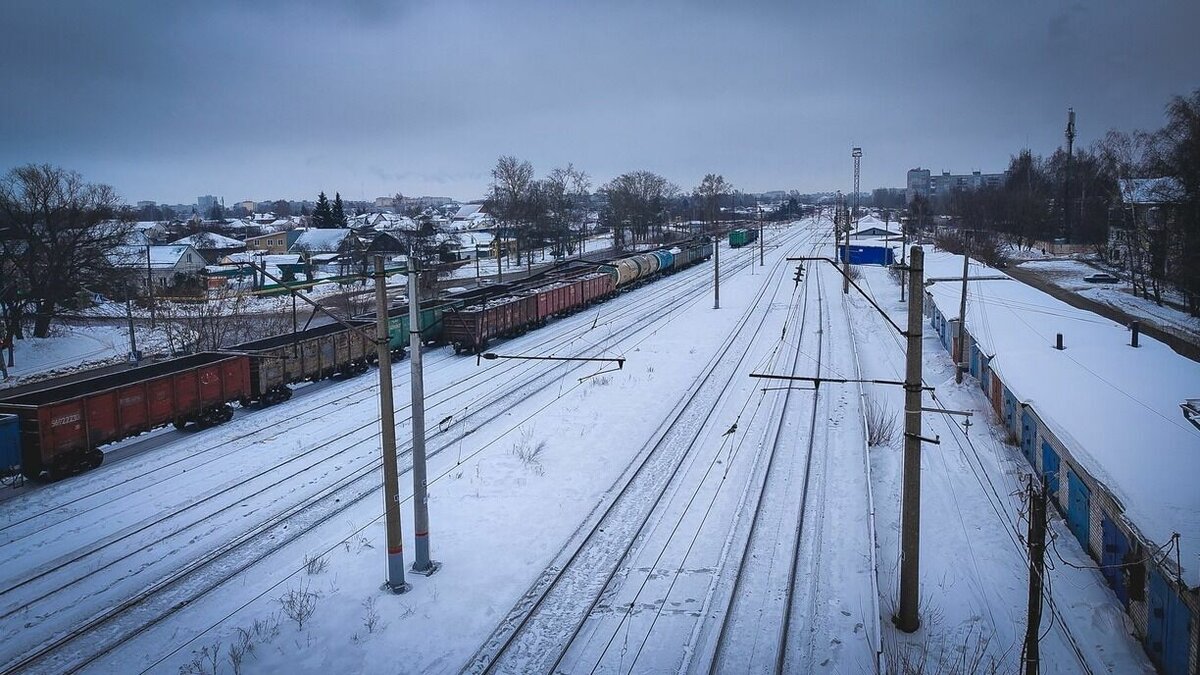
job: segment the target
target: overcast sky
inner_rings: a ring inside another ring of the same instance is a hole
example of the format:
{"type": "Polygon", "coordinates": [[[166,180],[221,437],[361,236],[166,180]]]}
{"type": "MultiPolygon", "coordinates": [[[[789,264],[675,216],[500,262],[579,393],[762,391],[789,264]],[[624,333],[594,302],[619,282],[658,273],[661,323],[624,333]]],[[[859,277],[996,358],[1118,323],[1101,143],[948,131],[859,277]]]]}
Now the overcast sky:
{"type": "Polygon", "coordinates": [[[1110,129],[1157,128],[1169,97],[1200,88],[1200,50],[1195,41],[1200,1],[1065,4],[1053,2],[842,2],[825,9],[798,2],[349,2],[307,3],[278,0],[177,2],[4,0],[0,62],[0,170],[31,162],[48,162],[81,171],[88,180],[113,184],[126,199],[192,204],[201,193],[239,199],[313,198],[320,189],[354,200],[396,193],[480,198],[501,153],[531,160],[539,175],[571,161],[591,174],[597,186],[624,171],[649,168],[690,190],[706,172],[720,172],[742,191],[849,189],[852,183],[851,145],[863,146],[862,186],[901,186],[911,166],[958,172],[1002,170],[1022,146],[1047,154],[1060,144],[1068,105],[1078,111],[1078,144],[1086,146],[1110,129]]]}

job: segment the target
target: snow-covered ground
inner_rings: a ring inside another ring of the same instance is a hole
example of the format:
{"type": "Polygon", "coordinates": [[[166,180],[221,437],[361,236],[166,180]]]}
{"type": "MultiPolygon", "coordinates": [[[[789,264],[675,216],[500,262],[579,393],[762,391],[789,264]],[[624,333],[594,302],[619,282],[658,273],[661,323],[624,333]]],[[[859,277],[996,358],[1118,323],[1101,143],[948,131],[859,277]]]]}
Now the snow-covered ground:
{"type": "Polygon", "coordinates": [[[1096,268],[1077,258],[1061,258],[1024,262],[1021,267],[1038,273],[1050,283],[1094,301],[1114,307],[1134,317],[1139,317],[1167,331],[1181,336],[1200,344],[1200,317],[1193,317],[1171,306],[1159,306],[1154,301],[1134,294],[1127,278],[1112,284],[1100,284],[1083,281],[1085,277],[1097,272],[1096,268]]]}
{"type": "MultiPolygon", "coordinates": [[[[35,378],[118,362],[127,358],[130,352],[128,328],[116,326],[73,326],[60,324],[53,327],[51,337],[22,339],[14,341],[14,366],[8,368],[10,379],[0,383],[0,388],[15,386],[35,378]]],[[[139,351],[148,356],[166,351],[167,341],[164,333],[139,325],[135,331],[135,339],[139,351]]]]}
{"type": "MultiPolygon", "coordinates": [[[[926,340],[926,374],[941,407],[977,410],[968,438],[951,418],[926,414],[927,434],[941,435],[941,446],[926,446],[922,589],[926,622],[913,637],[894,632],[888,619],[896,587],[900,436],[867,450],[861,410],[875,401],[898,417],[900,388],[830,384],[751,379],[751,373],[854,378],[899,378],[903,349],[861,297],[843,297],[835,270],[813,262],[797,285],[787,255],[831,254],[828,221],[767,229],[765,266],[756,247],[721,251],[721,309],[712,309],[712,262],[667,277],[493,348],[502,355],[625,357],[622,370],[607,363],[469,359],[441,347],[425,354],[432,545],[440,570],[431,577],[408,574],[412,589],[402,596],[381,592],[385,571],[376,375],[302,386],[291,401],[269,409],[240,411],[227,425],[199,432],[160,431],[107,448],[110,459],[101,469],[0,501],[0,667],[58,673],[78,666],[94,672],[452,672],[496,661],[498,669],[627,672],[707,671],[710,665],[742,672],[870,672],[879,655],[930,653],[929,660],[948,665],[980,651],[1004,673],[1017,669],[1023,627],[1026,563],[1013,531],[1018,528],[1020,456],[986,420],[988,404],[976,387],[954,387],[948,358],[933,338],[926,340]]],[[[1073,644],[1096,672],[1141,672],[1149,667],[1137,644],[1127,636],[1120,607],[1097,573],[1062,566],[1050,572],[1058,615],[1044,643],[1043,672],[1082,673],[1073,644]]],[[[409,361],[394,364],[405,552],[413,551],[408,406],[409,361]]],[[[884,269],[863,268],[864,285],[898,321],[905,309],[884,269]]],[[[1071,537],[1059,536],[1058,550],[1068,561],[1087,562],[1071,537]]]]}

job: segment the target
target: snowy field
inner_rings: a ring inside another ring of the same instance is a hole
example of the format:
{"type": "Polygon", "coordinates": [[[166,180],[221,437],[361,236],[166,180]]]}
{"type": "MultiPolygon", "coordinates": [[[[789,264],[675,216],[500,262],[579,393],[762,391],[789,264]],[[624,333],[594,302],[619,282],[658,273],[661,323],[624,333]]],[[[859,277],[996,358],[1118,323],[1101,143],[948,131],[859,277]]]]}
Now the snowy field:
{"type": "MultiPolygon", "coordinates": [[[[807,221],[767,231],[764,266],[757,247],[721,251],[721,309],[713,310],[711,261],[667,277],[492,348],[497,354],[625,357],[624,369],[597,363],[470,359],[442,347],[425,353],[432,552],[443,567],[433,576],[407,575],[413,589],[401,596],[381,592],[385,564],[376,374],[300,387],[292,401],[271,408],[242,410],[224,426],[198,432],[161,431],[105,448],[110,458],[100,469],[0,501],[0,668],[45,672],[482,672],[808,672],[859,673],[919,658],[947,666],[974,658],[1005,673],[1017,670],[1024,624],[1026,561],[1018,543],[1022,458],[984,414],[990,405],[975,386],[954,386],[949,358],[931,335],[925,341],[925,378],[938,392],[926,405],[977,411],[968,435],[949,417],[927,413],[924,425],[942,444],[925,446],[922,559],[923,628],[911,637],[890,628],[897,573],[900,435],[868,449],[862,410],[875,403],[899,417],[901,388],[751,379],[758,374],[899,379],[903,368],[903,345],[861,296],[843,296],[837,271],[812,262],[798,284],[787,256],[832,254],[829,222],[807,221]]],[[[1150,666],[1126,628],[1121,608],[1096,571],[1062,565],[1049,572],[1055,604],[1044,620],[1043,673],[1146,672],[1150,666]]],[[[408,360],[394,365],[405,550],[412,551],[408,360]]],[[[906,309],[885,269],[864,267],[862,284],[900,322],[906,309]]],[[[1091,563],[1056,519],[1059,555],[1078,565],[1091,563]]],[[[961,270],[931,254],[927,263],[945,277],[961,270]]]]}
{"type": "Polygon", "coordinates": [[[1155,325],[1166,331],[1196,342],[1200,342],[1200,317],[1193,317],[1170,306],[1160,306],[1151,300],[1134,295],[1127,279],[1111,284],[1098,284],[1084,281],[1084,277],[1096,273],[1097,269],[1078,259],[1052,259],[1026,262],[1021,264],[1021,268],[1037,272],[1044,278],[1058,287],[1077,293],[1085,298],[1111,306],[1155,325]]]}
{"type": "MultiPolygon", "coordinates": [[[[128,328],[118,326],[80,326],[57,325],[52,328],[53,336],[46,338],[30,338],[14,341],[14,366],[8,368],[10,379],[0,383],[0,388],[15,386],[31,379],[54,374],[63,374],[84,368],[110,364],[127,359],[130,352],[128,328]]],[[[164,352],[167,348],[167,339],[161,332],[138,326],[135,333],[138,349],[146,356],[164,352]]]]}

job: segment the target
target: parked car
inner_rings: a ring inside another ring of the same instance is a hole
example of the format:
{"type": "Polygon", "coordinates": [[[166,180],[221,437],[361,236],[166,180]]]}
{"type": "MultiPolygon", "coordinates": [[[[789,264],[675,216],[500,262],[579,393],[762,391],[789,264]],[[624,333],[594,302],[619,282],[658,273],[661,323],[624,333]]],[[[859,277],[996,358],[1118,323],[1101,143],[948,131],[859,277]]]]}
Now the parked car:
{"type": "Polygon", "coordinates": [[[1085,277],[1084,276],[1084,281],[1091,283],[1116,283],[1120,281],[1119,278],[1111,274],[1102,272],[1098,272],[1085,277]]]}

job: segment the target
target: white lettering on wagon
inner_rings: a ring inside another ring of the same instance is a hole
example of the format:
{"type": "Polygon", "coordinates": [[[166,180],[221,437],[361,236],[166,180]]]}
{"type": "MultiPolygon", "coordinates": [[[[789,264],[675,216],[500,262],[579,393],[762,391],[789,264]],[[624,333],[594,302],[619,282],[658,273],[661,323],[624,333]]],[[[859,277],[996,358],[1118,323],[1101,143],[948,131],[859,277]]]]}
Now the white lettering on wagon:
{"type": "Polygon", "coordinates": [[[51,419],[51,427],[55,427],[77,422],[81,420],[81,413],[74,413],[72,414],[66,415],[54,418],[51,419]]]}

